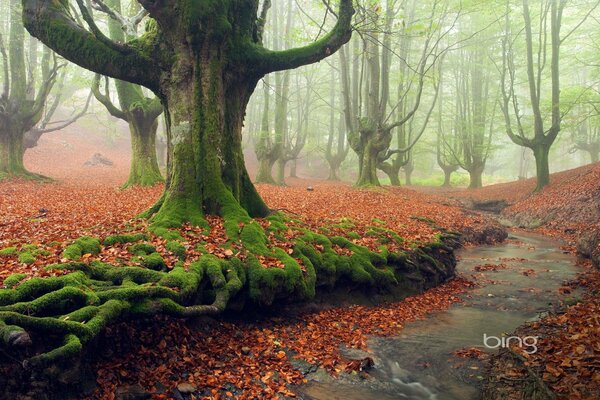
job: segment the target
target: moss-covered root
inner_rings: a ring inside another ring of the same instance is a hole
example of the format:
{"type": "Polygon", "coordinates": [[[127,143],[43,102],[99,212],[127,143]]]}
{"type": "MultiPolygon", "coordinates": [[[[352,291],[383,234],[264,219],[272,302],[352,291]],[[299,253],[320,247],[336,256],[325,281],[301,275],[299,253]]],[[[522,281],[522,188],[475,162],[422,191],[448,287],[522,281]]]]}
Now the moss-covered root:
{"type": "Polygon", "coordinates": [[[0,289],[0,346],[26,346],[31,344],[30,333],[37,332],[36,337],[53,337],[62,340],[61,344],[29,359],[26,364],[33,368],[43,367],[54,362],[70,358],[77,354],[108,325],[120,320],[162,313],[180,317],[186,317],[220,313],[227,307],[229,300],[241,290],[245,281],[241,260],[236,259],[224,261],[207,254],[185,270],[181,263],[168,272],[158,271],[140,267],[118,267],[101,263],[70,263],[51,266],[55,269],[62,269],[70,272],[61,276],[45,278],[34,278],[19,284],[16,279],[12,288],[0,289]],[[202,293],[202,287],[213,296],[209,304],[202,304],[207,295],[202,293]]]}

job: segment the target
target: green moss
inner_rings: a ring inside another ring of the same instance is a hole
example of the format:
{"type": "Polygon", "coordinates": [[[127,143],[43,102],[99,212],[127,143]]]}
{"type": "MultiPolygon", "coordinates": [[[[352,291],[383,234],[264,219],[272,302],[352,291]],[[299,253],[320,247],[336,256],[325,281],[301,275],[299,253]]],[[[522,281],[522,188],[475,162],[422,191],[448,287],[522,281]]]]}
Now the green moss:
{"type": "Polygon", "coordinates": [[[18,257],[18,262],[24,264],[33,264],[36,260],[36,256],[29,252],[21,252],[18,257]]]}
{"type": "Polygon", "coordinates": [[[157,226],[151,226],[149,229],[150,232],[159,237],[161,237],[167,240],[182,240],[183,238],[178,230],[171,230],[163,227],[157,226]]]}
{"type": "Polygon", "coordinates": [[[185,260],[187,253],[186,254],[186,249],[184,245],[177,241],[171,241],[166,244],[166,249],[170,252],[174,254],[176,256],[181,260],[185,260]]]}
{"type": "Polygon", "coordinates": [[[123,244],[129,243],[133,243],[142,240],[147,240],[148,238],[146,234],[140,233],[134,234],[121,234],[113,235],[109,236],[104,239],[104,245],[108,246],[112,246],[118,243],[123,244]]]}
{"type": "Polygon", "coordinates": [[[147,243],[138,243],[136,244],[128,247],[128,250],[135,255],[140,256],[147,255],[156,252],[156,248],[152,245],[147,243]]]}
{"type": "Polygon", "coordinates": [[[354,232],[350,232],[346,233],[347,237],[351,239],[360,239],[361,237],[358,233],[354,232]]]}
{"type": "Polygon", "coordinates": [[[4,286],[8,288],[11,288],[15,286],[28,276],[27,275],[27,274],[20,273],[16,273],[9,276],[4,280],[4,286]]]}
{"type": "Polygon", "coordinates": [[[0,256],[13,255],[17,254],[17,247],[8,247],[1,250],[0,251],[0,256]]]}
{"type": "Polygon", "coordinates": [[[141,264],[145,267],[157,271],[162,270],[166,268],[166,264],[164,260],[160,254],[155,252],[148,255],[140,257],[141,264]]]}
{"type": "Polygon", "coordinates": [[[94,238],[88,237],[81,237],[77,239],[72,244],[66,247],[62,254],[62,257],[71,260],[76,260],[80,258],[85,254],[90,254],[94,255],[99,254],[101,250],[101,246],[99,240],[94,238]]]}

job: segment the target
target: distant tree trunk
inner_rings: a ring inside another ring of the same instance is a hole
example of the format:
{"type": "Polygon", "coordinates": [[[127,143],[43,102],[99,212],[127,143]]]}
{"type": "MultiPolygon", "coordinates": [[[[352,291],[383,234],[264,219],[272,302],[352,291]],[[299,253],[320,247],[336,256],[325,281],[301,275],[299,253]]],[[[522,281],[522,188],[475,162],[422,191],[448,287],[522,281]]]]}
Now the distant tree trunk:
{"type": "Polygon", "coordinates": [[[455,170],[451,169],[448,168],[443,170],[444,174],[444,181],[442,185],[444,187],[450,187],[451,185],[451,176],[454,171],[455,170]]]}
{"type": "Polygon", "coordinates": [[[408,185],[412,185],[412,174],[414,170],[414,163],[411,156],[410,161],[403,167],[405,175],[405,184],[408,185]]]}
{"type": "Polygon", "coordinates": [[[130,171],[128,180],[124,186],[127,187],[135,185],[146,186],[151,186],[159,182],[163,181],[160,171],[158,163],[156,147],[156,137],[158,122],[156,118],[150,119],[141,114],[139,119],[134,115],[129,123],[132,151],[130,171]]]}
{"type": "Polygon", "coordinates": [[[290,166],[290,170],[289,177],[292,178],[297,178],[297,160],[295,159],[291,162],[290,166]]]}
{"type": "Polygon", "coordinates": [[[550,183],[549,158],[550,145],[540,144],[533,149],[536,165],[536,174],[537,180],[536,191],[542,190],[541,189],[550,183]]]}
{"type": "Polygon", "coordinates": [[[482,181],[482,175],[484,170],[484,166],[480,164],[478,165],[473,165],[469,171],[468,170],[470,178],[469,188],[473,189],[474,188],[480,188],[483,186],[482,181]]]}

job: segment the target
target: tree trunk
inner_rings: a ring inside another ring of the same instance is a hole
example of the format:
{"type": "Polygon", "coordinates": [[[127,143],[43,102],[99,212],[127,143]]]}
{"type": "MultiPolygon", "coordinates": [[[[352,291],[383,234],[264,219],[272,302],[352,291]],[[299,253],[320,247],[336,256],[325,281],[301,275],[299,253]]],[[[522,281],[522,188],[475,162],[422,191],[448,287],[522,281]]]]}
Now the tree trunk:
{"type": "Polygon", "coordinates": [[[444,182],[442,185],[442,187],[451,187],[451,176],[454,171],[452,168],[445,168],[444,170],[443,168],[444,174],[444,182]]]}
{"type": "MultiPolygon", "coordinates": [[[[265,217],[270,211],[257,192],[248,175],[244,162],[241,133],[245,109],[258,80],[241,81],[233,71],[224,72],[227,56],[208,39],[195,55],[179,54],[183,58],[193,60],[190,65],[183,65],[173,73],[174,79],[165,85],[168,127],[172,141],[170,148],[170,168],[164,194],[150,212],[156,212],[151,221],[158,227],[180,226],[185,221],[198,225],[205,225],[204,214],[219,215],[225,218],[240,221],[249,217],[265,217]]],[[[180,49],[181,53],[187,50],[180,49]]]]}
{"type": "Polygon", "coordinates": [[[544,187],[550,183],[549,160],[549,153],[550,147],[544,144],[538,144],[533,150],[536,163],[536,176],[537,182],[535,192],[540,191],[544,187]]]}
{"type": "Polygon", "coordinates": [[[23,163],[23,146],[22,142],[24,133],[18,129],[12,129],[10,125],[6,126],[2,126],[0,133],[0,173],[11,175],[28,175],[23,163]]]}
{"type": "Polygon", "coordinates": [[[482,176],[485,166],[481,164],[477,163],[477,164],[472,165],[470,169],[468,170],[470,178],[469,188],[473,189],[477,188],[481,188],[483,186],[482,181],[482,176]]]}
{"type": "Polygon", "coordinates": [[[290,167],[290,172],[289,177],[292,178],[297,178],[297,160],[294,159],[291,164],[290,167]]]}
{"type": "Polygon", "coordinates": [[[339,181],[340,179],[338,175],[338,168],[340,168],[334,165],[334,164],[330,162],[329,165],[330,166],[329,170],[329,174],[327,180],[332,181],[339,181]]]}
{"type": "Polygon", "coordinates": [[[132,115],[129,123],[132,151],[130,173],[128,180],[123,187],[128,187],[136,185],[143,186],[152,186],[159,182],[163,182],[158,163],[156,147],[156,135],[158,123],[156,118],[149,118],[142,115],[132,115]]]}
{"type": "Polygon", "coordinates": [[[287,163],[288,162],[287,161],[281,157],[276,161],[276,172],[275,183],[280,186],[284,186],[286,185],[285,180],[285,167],[287,163]]]}
{"type": "Polygon", "coordinates": [[[275,181],[272,176],[272,165],[273,165],[267,157],[262,157],[258,159],[259,164],[255,182],[260,183],[275,184],[275,181]]]}
{"type": "Polygon", "coordinates": [[[414,168],[411,164],[411,166],[406,165],[408,166],[405,166],[405,181],[406,185],[412,185],[412,181],[411,179],[414,168]]]}
{"type": "Polygon", "coordinates": [[[377,157],[379,152],[376,146],[373,145],[373,140],[369,140],[366,145],[363,152],[360,155],[361,160],[360,167],[360,174],[356,186],[381,186],[377,175],[377,169],[378,161],[377,157]]]}
{"type": "Polygon", "coordinates": [[[390,180],[391,185],[394,186],[401,186],[401,183],[399,177],[398,171],[393,171],[389,174],[387,174],[390,180]]]}
{"type": "Polygon", "coordinates": [[[591,163],[597,163],[599,160],[599,156],[600,150],[596,148],[594,148],[588,150],[590,157],[591,163]]]}

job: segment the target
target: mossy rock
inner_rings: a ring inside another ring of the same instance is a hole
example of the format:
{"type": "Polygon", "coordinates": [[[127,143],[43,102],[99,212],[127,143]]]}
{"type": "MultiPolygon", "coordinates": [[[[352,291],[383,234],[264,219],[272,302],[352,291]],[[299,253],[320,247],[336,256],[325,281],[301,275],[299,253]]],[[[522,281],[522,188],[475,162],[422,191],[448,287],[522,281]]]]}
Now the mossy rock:
{"type": "Polygon", "coordinates": [[[13,287],[19,283],[25,278],[27,277],[27,274],[19,273],[15,274],[13,274],[7,277],[4,281],[4,286],[8,288],[12,288],[13,287]]]}

